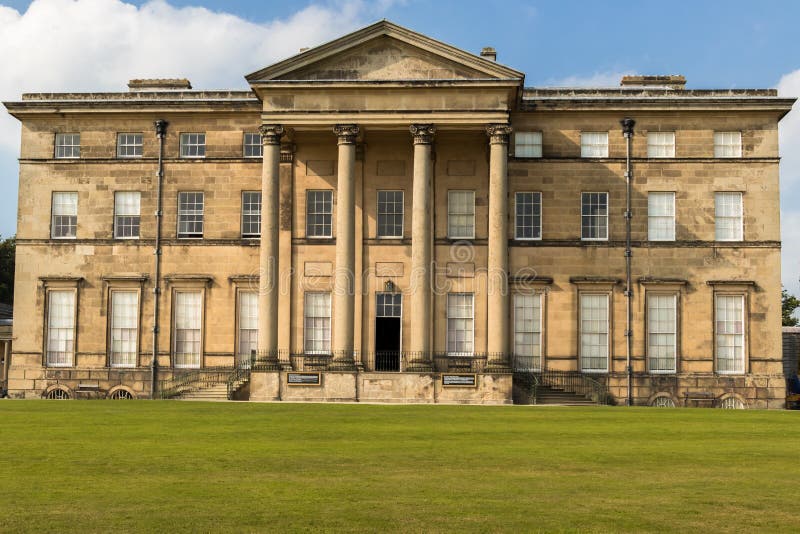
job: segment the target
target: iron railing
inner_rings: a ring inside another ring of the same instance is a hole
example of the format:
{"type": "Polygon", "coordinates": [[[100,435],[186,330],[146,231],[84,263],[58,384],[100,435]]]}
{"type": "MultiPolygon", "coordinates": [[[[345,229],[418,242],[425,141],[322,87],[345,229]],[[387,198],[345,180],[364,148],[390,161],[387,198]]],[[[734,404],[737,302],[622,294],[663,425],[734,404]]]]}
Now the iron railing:
{"type": "Polygon", "coordinates": [[[608,387],[599,381],[583,373],[575,371],[543,370],[538,375],[538,384],[562,390],[586,397],[599,405],[607,405],[612,403],[612,399],[608,387]]]}
{"type": "Polygon", "coordinates": [[[211,367],[200,369],[174,370],[171,378],[159,381],[158,393],[158,397],[162,399],[174,398],[187,393],[218,384],[225,384],[235,369],[231,367],[211,367]]]}

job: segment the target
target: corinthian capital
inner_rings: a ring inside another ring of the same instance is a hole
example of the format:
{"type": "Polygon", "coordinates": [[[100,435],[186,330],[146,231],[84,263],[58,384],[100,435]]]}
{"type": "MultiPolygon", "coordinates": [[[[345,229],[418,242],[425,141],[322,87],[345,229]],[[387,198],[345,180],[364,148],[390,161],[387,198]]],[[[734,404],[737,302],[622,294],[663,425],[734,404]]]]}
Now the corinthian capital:
{"type": "Polygon", "coordinates": [[[280,139],[284,132],[284,128],[282,125],[272,124],[271,125],[265,124],[260,126],[259,130],[262,137],[262,143],[266,145],[276,145],[280,144],[280,139]]]}
{"type": "Polygon", "coordinates": [[[491,124],[486,126],[486,132],[490,139],[490,144],[509,144],[509,137],[512,132],[512,128],[510,126],[503,124],[491,124]]]}
{"type": "Polygon", "coordinates": [[[409,129],[413,137],[414,144],[432,144],[436,129],[433,124],[412,124],[409,129]]]}
{"type": "Polygon", "coordinates": [[[342,124],[340,125],[335,125],[333,129],[338,138],[338,144],[354,144],[359,133],[359,127],[354,124],[342,124]]]}

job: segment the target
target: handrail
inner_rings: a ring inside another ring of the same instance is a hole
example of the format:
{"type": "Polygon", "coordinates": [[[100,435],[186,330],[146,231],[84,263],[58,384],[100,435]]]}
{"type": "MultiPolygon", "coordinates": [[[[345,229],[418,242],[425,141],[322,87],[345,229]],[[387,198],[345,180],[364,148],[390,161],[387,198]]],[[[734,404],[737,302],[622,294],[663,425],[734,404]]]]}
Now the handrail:
{"type": "Polygon", "coordinates": [[[169,379],[159,381],[159,397],[162,399],[168,399],[177,397],[185,393],[191,392],[207,386],[223,383],[227,383],[229,376],[234,372],[234,368],[230,367],[213,367],[211,368],[180,370],[174,370],[173,376],[169,379]]]}

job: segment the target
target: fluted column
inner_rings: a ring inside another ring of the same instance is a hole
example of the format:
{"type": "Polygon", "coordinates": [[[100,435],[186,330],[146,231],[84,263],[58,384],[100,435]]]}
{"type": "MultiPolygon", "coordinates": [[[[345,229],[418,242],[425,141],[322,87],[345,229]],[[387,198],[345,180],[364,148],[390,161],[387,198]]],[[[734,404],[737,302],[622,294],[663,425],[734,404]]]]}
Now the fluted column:
{"type": "Polygon", "coordinates": [[[411,330],[408,343],[409,351],[413,353],[413,360],[422,365],[430,365],[431,341],[431,333],[432,243],[431,227],[432,215],[431,195],[433,171],[432,150],[435,128],[432,124],[415,124],[410,127],[414,145],[413,181],[412,190],[412,225],[411,266],[409,306],[404,308],[409,310],[411,330]]]}
{"type": "Polygon", "coordinates": [[[509,136],[512,129],[507,125],[489,125],[486,130],[490,140],[488,237],[487,323],[487,350],[489,354],[487,363],[489,367],[508,367],[509,335],[508,259],[508,232],[507,228],[508,208],[507,160],[509,136]]]}
{"type": "Polygon", "coordinates": [[[279,295],[278,272],[279,228],[278,224],[279,208],[279,183],[280,139],[285,129],[280,125],[261,125],[260,130],[263,146],[260,257],[259,284],[259,313],[258,348],[261,353],[266,352],[270,358],[277,359],[278,339],[278,299],[279,295]]]}
{"type": "Polygon", "coordinates": [[[338,152],[336,240],[333,303],[333,335],[334,367],[347,369],[355,367],[354,350],[354,329],[355,295],[354,287],[355,267],[355,174],[356,138],[360,129],[355,125],[335,125],[334,132],[338,138],[338,152]]]}

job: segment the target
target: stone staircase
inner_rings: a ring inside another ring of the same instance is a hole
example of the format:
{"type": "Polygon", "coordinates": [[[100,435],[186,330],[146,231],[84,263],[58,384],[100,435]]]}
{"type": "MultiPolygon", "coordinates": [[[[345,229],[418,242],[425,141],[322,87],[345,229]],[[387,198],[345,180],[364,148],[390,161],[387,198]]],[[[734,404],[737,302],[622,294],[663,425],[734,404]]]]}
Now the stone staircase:
{"type": "Polygon", "coordinates": [[[595,402],[581,395],[550,386],[540,385],[536,389],[536,404],[541,405],[583,406],[592,406],[597,404],[595,402]]]}
{"type": "Polygon", "coordinates": [[[186,392],[177,397],[180,400],[205,401],[227,401],[228,388],[226,383],[217,383],[201,387],[195,390],[186,392]]]}

